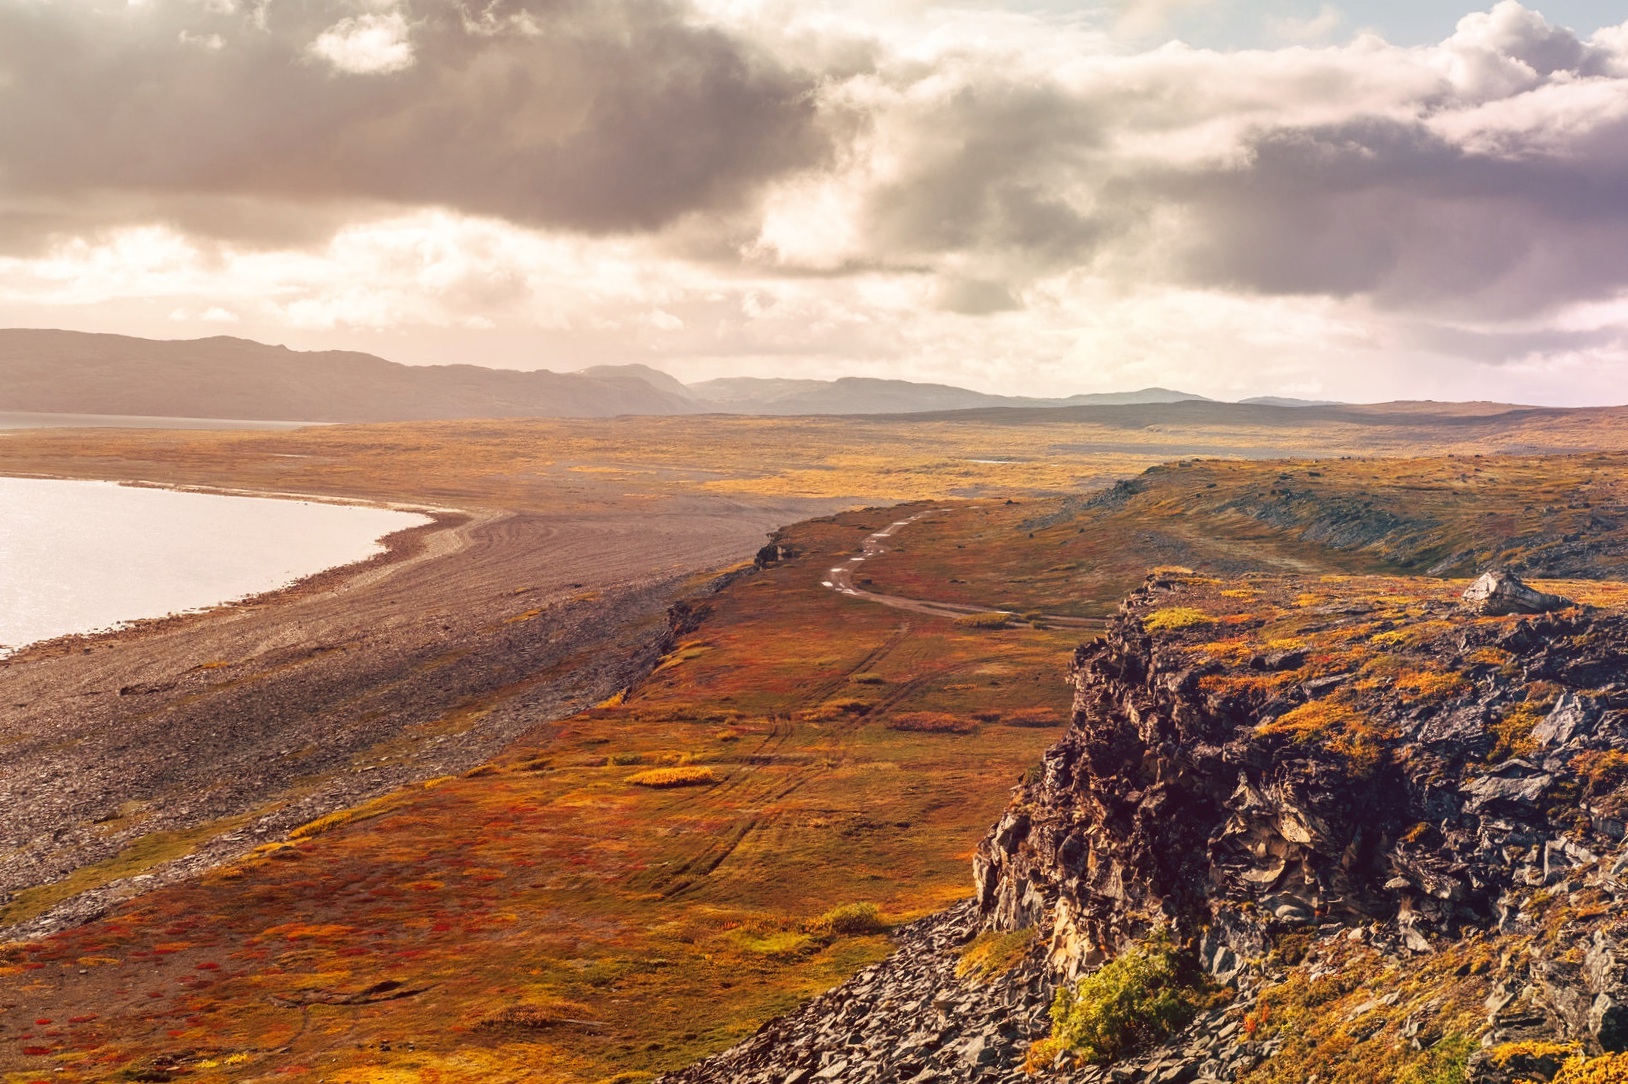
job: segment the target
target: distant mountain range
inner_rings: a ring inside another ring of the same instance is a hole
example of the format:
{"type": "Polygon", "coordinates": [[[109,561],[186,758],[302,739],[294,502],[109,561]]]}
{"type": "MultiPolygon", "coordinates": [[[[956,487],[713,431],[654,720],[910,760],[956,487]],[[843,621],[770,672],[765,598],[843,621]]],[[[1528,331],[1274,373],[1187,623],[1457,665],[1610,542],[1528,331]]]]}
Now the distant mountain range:
{"type": "MultiPolygon", "coordinates": [[[[1164,404],[1209,400],[1202,396],[1160,388],[1049,399],[986,394],[948,385],[853,377],[837,379],[725,378],[688,385],[646,365],[597,366],[577,372],[517,371],[467,365],[407,366],[364,353],[344,351],[303,352],[231,337],[168,341],[54,330],[0,329],[0,411],[326,422],[356,422],[487,417],[598,417],[628,414],[728,413],[765,415],[892,414],[984,409],[1164,404]]],[[[1267,398],[1245,401],[1274,405],[1319,405],[1300,400],[1267,398]]]]}

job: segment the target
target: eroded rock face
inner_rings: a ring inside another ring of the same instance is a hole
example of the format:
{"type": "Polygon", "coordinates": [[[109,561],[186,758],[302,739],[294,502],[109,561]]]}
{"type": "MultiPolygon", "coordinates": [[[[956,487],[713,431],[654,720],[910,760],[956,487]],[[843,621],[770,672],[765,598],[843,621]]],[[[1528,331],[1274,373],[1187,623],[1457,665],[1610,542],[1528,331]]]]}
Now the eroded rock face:
{"type": "Polygon", "coordinates": [[[1514,614],[1536,614],[1556,611],[1571,604],[1567,599],[1530,588],[1512,573],[1504,570],[1492,570],[1479,577],[1464,593],[1462,597],[1467,608],[1486,616],[1502,616],[1514,614]]]}
{"type": "Polygon", "coordinates": [[[1142,619],[1182,601],[1179,588],[1152,583],[1127,602],[1111,633],[1075,653],[1075,715],[1067,735],[1047,753],[1039,779],[1023,786],[977,853],[974,878],[979,908],[990,928],[1038,927],[1047,934],[1051,966],[1064,977],[1085,973],[1152,928],[1167,925],[1196,942],[1210,971],[1228,979],[1288,933],[1363,930],[1398,955],[1427,954],[1468,935],[1517,931],[1534,901],[1605,885],[1591,921],[1578,926],[1568,955],[1535,951],[1522,976],[1520,1016],[1489,1020],[1488,1035],[1503,1041],[1528,1036],[1581,1041],[1586,1049],[1620,1051],[1628,1039],[1628,898],[1609,860],[1624,839],[1620,805],[1592,795],[1589,773],[1628,745],[1628,621],[1591,614],[1506,621],[1454,618],[1450,603],[1430,604],[1419,619],[1434,637],[1368,668],[1397,683],[1348,671],[1372,643],[1403,644],[1411,634],[1377,625],[1356,606],[1334,611],[1334,622],[1360,623],[1355,650],[1324,653],[1328,675],[1309,662],[1292,683],[1249,684],[1207,653],[1221,620],[1184,637],[1148,635],[1142,619]],[[1542,715],[1512,713],[1536,682],[1559,691],[1542,715]],[[1325,717],[1349,729],[1319,733],[1309,728],[1325,717]],[[1411,685],[1434,691],[1409,700],[1411,685]]]}

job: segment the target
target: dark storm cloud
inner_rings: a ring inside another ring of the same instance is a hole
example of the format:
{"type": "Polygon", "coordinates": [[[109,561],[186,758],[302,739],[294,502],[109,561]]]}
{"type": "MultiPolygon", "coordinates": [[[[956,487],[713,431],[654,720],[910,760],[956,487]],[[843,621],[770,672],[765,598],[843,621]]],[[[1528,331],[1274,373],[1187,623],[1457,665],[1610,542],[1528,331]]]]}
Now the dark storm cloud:
{"type": "Polygon", "coordinates": [[[912,120],[913,135],[901,176],[872,194],[869,229],[883,248],[895,254],[974,247],[1022,252],[1028,260],[1050,265],[1074,263],[1086,256],[1107,227],[1092,210],[1073,205],[1068,198],[1081,173],[1100,152],[1101,120],[1055,83],[1024,77],[1021,82],[999,79],[960,88],[912,120]]]}
{"type": "MultiPolygon", "coordinates": [[[[1251,141],[1248,167],[1149,180],[1194,212],[1187,272],[1198,281],[1269,293],[1371,294],[1390,305],[1519,313],[1582,298],[1608,295],[1628,284],[1628,157],[1620,153],[1489,155],[1459,146],[1418,123],[1368,117],[1336,125],[1266,131],[1251,141]]],[[[1628,146],[1628,120],[1594,130],[1599,147],[1628,146]]]]}
{"type": "Polygon", "coordinates": [[[1604,350],[1621,350],[1628,338],[1621,328],[1609,327],[1584,330],[1567,330],[1548,328],[1537,330],[1488,332],[1430,323],[1403,323],[1397,329],[1401,341],[1423,347],[1439,354],[1492,363],[1556,352],[1583,353],[1604,350]]]}
{"type": "Polygon", "coordinates": [[[1002,298],[1045,276],[1082,267],[1122,280],[1162,280],[1228,292],[1371,297],[1384,308],[1430,310],[1445,318],[1522,316],[1628,289],[1628,77],[1628,59],[1508,2],[1466,21],[1454,39],[1431,51],[1379,47],[1221,54],[1171,48],[1062,75],[996,62],[901,78],[898,94],[875,105],[876,123],[897,166],[863,193],[861,214],[876,262],[944,262],[944,306],[965,312],[998,311],[1001,304],[961,296],[966,279],[979,283],[978,297],[1002,298]]]}
{"type": "MultiPolygon", "coordinates": [[[[768,178],[823,161],[828,149],[818,125],[810,75],[786,69],[742,39],[699,25],[681,5],[660,0],[529,0],[471,8],[424,1],[383,12],[322,0],[271,3],[233,11],[177,0],[99,6],[0,0],[0,198],[14,217],[33,209],[45,219],[71,205],[158,207],[184,219],[191,196],[212,200],[218,229],[231,229],[231,200],[373,202],[445,206],[525,223],[594,232],[654,229],[688,212],[737,206],[768,178]],[[391,26],[406,37],[376,70],[344,71],[311,48],[318,39],[373,28],[388,39],[391,26]]],[[[247,229],[274,229],[278,215],[263,212],[247,229]]]]}

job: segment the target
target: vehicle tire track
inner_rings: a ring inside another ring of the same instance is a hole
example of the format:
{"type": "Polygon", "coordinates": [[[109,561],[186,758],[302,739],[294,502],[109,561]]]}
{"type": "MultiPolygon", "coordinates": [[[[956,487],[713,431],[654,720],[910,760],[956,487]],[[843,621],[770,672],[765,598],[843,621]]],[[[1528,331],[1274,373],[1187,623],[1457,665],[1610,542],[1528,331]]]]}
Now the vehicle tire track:
{"type": "MultiPolygon", "coordinates": [[[[885,541],[902,529],[930,515],[948,510],[936,507],[892,523],[866,537],[859,553],[847,558],[845,562],[829,569],[827,578],[821,581],[823,586],[845,596],[860,599],[911,612],[952,619],[972,615],[994,613],[1015,617],[1018,612],[997,608],[910,598],[862,589],[855,585],[854,572],[866,561],[887,552],[885,541]]],[[[1106,629],[1106,619],[1084,618],[1065,615],[1043,614],[1038,620],[1052,626],[1097,630],[1106,629]]]]}

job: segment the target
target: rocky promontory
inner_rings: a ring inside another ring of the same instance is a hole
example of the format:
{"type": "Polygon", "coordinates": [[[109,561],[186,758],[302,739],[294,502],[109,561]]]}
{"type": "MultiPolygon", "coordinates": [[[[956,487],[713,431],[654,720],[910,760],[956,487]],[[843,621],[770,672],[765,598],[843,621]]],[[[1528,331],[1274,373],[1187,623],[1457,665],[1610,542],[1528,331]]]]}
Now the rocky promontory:
{"type": "Polygon", "coordinates": [[[1167,570],[1127,599],[1109,633],[1076,651],[1075,710],[1069,730],[1022,783],[975,857],[975,901],[901,932],[897,955],[674,1081],[886,1081],[1015,1080],[1036,1072],[1062,1080],[1435,1082],[1627,1080],[1628,973],[1628,621],[1614,585],[1576,585],[1578,601],[1500,581],[1499,596],[1538,595],[1543,606],[1474,608],[1442,581],[1373,578],[1249,578],[1227,582],[1167,570]]]}

